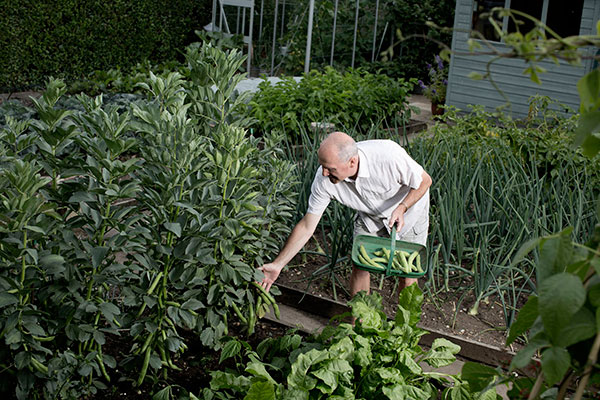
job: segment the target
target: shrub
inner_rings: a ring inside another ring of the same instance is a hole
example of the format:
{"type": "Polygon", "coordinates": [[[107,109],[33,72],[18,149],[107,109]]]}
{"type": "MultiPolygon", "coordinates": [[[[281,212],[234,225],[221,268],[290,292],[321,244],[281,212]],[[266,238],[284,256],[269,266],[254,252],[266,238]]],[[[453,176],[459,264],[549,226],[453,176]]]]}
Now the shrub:
{"type": "Polygon", "coordinates": [[[312,122],[325,122],[335,124],[337,129],[354,128],[366,132],[372,125],[383,119],[392,124],[396,117],[398,121],[409,117],[407,95],[414,85],[414,81],[396,80],[383,75],[371,74],[361,70],[353,70],[343,73],[338,72],[328,66],[324,72],[311,71],[298,81],[291,77],[285,77],[273,86],[267,79],[259,84],[259,90],[250,102],[250,115],[257,119],[257,125],[262,132],[269,132],[275,130],[285,132],[294,138],[301,129],[309,130],[312,122]]]}
{"type": "Polygon", "coordinates": [[[83,78],[94,71],[115,68],[127,69],[147,59],[154,63],[179,58],[179,50],[195,39],[194,30],[200,28],[209,21],[212,2],[204,1],[179,0],[168,2],[157,0],[130,1],[120,0],[110,2],[95,0],[86,1],[66,0],[57,1],[44,0],[36,1],[8,2],[0,16],[0,24],[4,27],[0,36],[0,87],[4,90],[16,90],[42,86],[48,75],[69,80],[83,78]]]}

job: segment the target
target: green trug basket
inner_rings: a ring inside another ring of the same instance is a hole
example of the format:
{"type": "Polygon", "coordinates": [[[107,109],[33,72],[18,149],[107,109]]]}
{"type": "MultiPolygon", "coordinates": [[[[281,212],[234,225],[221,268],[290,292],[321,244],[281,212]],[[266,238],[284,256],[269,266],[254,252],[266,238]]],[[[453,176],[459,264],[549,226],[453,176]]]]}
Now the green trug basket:
{"type": "Polygon", "coordinates": [[[383,274],[387,276],[394,276],[410,278],[417,278],[426,274],[428,269],[426,247],[420,244],[397,240],[395,240],[396,234],[396,230],[394,226],[390,238],[377,237],[366,235],[358,235],[354,237],[352,252],[352,262],[360,269],[374,273],[383,274]],[[395,250],[403,250],[411,253],[418,250],[420,254],[421,266],[424,272],[417,272],[407,273],[392,268],[392,256],[386,268],[382,269],[365,264],[359,261],[358,256],[361,244],[363,246],[370,257],[374,257],[372,252],[385,248],[389,249],[393,255],[395,250]]]}

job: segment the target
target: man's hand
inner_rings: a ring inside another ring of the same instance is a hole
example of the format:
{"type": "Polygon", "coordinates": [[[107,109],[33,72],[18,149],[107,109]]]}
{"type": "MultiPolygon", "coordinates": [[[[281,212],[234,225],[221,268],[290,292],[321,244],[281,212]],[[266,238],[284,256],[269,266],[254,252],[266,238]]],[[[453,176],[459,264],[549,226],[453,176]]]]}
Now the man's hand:
{"type": "Polygon", "coordinates": [[[396,224],[396,229],[398,233],[401,230],[404,225],[404,214],[407,210],[406,204],[402,203],[397,207],[395,208],[389,220],[389,226],[392,227],[396,224]]]}
{"type": "Polygon", "coordinates": [[[273,263],[268,263],[270,264],[266,264],[259,268],[263,273],[264,277],[260,285],[268,292],[275,281],[278,277],[282,269],[283,268],[273,263]]]}

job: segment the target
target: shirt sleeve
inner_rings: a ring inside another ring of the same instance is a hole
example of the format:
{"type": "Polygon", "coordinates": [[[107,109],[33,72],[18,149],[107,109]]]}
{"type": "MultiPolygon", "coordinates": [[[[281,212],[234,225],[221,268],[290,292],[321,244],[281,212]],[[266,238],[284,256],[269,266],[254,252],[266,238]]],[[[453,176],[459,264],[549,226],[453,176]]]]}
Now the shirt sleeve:
{"type": "Polygon", "coordinates": [[[410,187],[411,188],[416,189],[422,184],[422,177],[424,170],[420,165],[409,156],[405,149],[398,145],[395,157],[396,159],[396,172],[398,175],[399,183],[410,187]]]}
{"type": "Polygon", "coordinates": [[[322,173],[321,166],[317,171],[311,187],[311,193],[308,202],[307,214],[308,213],[320,215],[324,212],[331,200],[331,196],[328,194],[323,185],[322,173]]]}

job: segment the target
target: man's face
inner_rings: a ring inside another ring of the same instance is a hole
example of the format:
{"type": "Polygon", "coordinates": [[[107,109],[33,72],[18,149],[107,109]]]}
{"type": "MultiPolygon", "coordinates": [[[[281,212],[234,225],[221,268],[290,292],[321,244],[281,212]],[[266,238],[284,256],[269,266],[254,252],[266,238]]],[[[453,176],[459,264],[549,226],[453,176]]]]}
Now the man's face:
{"type": "Polygon", "coordinates": [[[332,160],[327,158],[334,158],[332,157],[327,157],[323,158],[319,157],[319,162],[322,168],[323,176],[328,177],[330,181],[334,184],[336,184],[352,175],[352,166],[354,161],[354,157],[349,160],[344,162],[340,161],[336,157],[332,160]]]}

